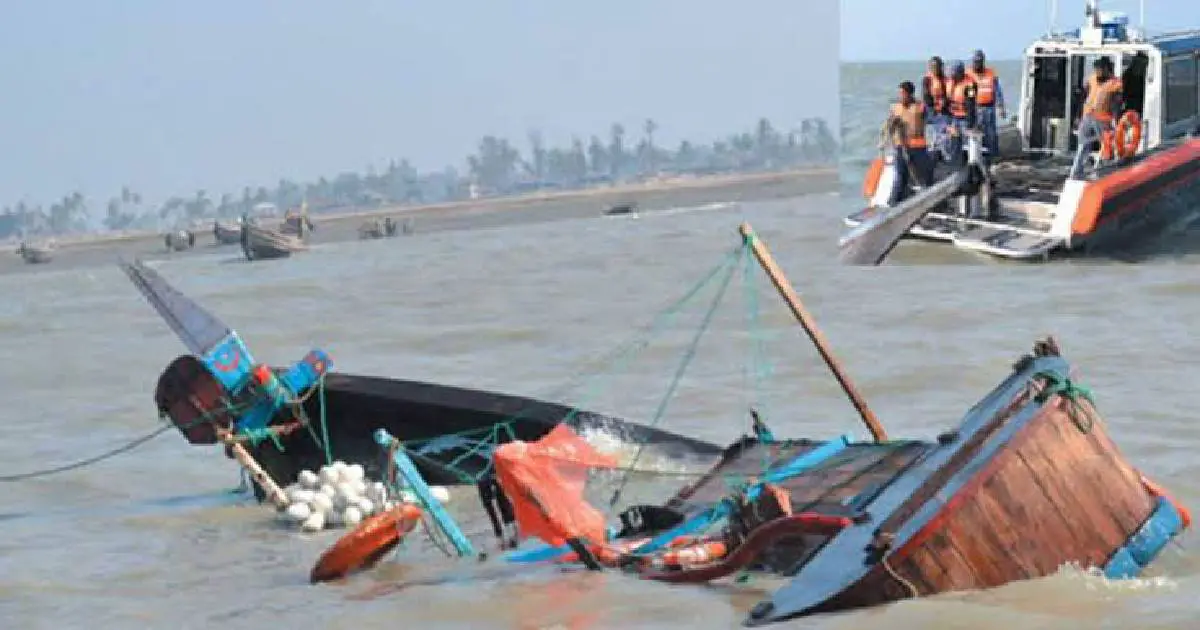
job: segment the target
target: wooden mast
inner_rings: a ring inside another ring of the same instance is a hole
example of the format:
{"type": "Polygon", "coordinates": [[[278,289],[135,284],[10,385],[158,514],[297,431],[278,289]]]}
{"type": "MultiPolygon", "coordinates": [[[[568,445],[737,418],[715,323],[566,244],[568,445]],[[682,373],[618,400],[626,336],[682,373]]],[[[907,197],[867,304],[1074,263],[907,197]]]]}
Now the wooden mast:
{"type": "Polygon", "coordinates": [[[818,328],[813,317],[806,309],[795,291],[763,242],[757,238],[751,226],[747,223],[742,223],[739,227],[740,234],[750,246],[755,257],[785,302],[808,336],[861,417],[864,423],[876,442],[887,441],[887,433],[830,350],[828,342],[818,328]]]}

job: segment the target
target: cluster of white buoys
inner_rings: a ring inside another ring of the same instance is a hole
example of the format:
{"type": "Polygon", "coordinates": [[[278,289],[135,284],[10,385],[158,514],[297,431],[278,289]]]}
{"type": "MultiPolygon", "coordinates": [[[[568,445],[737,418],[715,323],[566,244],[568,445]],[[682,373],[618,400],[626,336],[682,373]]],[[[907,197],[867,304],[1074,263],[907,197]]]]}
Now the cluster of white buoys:
{"type": "MultiPolygon", "coordinates": [[[[386,485],[380,482],[371,482],[366,479],[364,468],[358,464],[347,464],[341,461],[337,461],[315,472],[307,470],[299,472],[297,483],[285,489],[290,505],[282,512],[285,519],[300,526],[303,531],[314,532],[330,527],[354,527],[365,518],[377,513],[392,509],[398,501],[411,502],[416,499],[406,489],[397,497],[389,497],[386,485]]],[[[436,500],[444,503],[449,497],[448,491],[442,487],[431,487],[431,493],[436,500]]]]}

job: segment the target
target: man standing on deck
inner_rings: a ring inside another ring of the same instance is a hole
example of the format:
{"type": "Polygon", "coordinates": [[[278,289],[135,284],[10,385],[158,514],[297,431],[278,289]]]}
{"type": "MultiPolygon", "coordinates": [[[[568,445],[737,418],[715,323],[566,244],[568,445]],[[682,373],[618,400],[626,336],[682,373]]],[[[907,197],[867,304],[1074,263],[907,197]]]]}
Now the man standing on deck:
{"type": "Polygon", "coordinates": [[[967,74],[974,81],[977,91],[976,101],[978,121],[984,135],[983,142],[990,159],[994,161],[999,155],[998,121],[1006,117],[1005,102],[999,79],[993,69],[987,67],[985,54],[980,50],[975,50],[972,59],[972,65],[967,74]]]}
{"type": "Polygon", "coordinates": [[[927,151],[928,146],[926,138],[927,110],[924,104],[916,99],[915,87],[910,81],[904,81],[899,86],[899,101],[891,106],[888,119],[885,126],[897,157],[895,162],[897,175],[892,193],[889,200],[889,205],[894,205],[907,197],[913,178],[922,188],[931,185],[934,165],[927,151]]]}
{"type": "Polygon", "coordinates": [[[1081,138],[1086,134],[1086,127],[1091,126],[1096,129],[1102,155],[1106,159],[1113,159],[1113,143],[1115,135],[1114,122],[1122,107],[1123,93],[1123,83],[1115,74],[1114,64],[1109,57],[1099,57],[1093,64],[1094,72],[1085,85],[1085,101],[1078,130],[1081,138]]]}
{"type": "Polygon", "coordinates": [[[965,65],[961,62],[956,62],[952,70],[951,76],[947,83],[948,103],[948,110],[950,117],[950,162],[956,164],[964,163],[966,159],[963,142],[966,132],[976,128],[977,120],[977,87],[972,79],[966,74],[965,65]]]}
{"type": "MultiPolygon", "coordinates": [[[[936,152],[944,161],[949,161],[951,157],[948,142],[948,127],[949,123],[948,108],[948,91],[947,86],[949,79],[945,74],[944,64],[942,59],[938,56],[934,56],[929,61],[928,70],[922,80],[922,96],[927,112],[928,127],[927,132],[932,151],[936,152]]],[[[938,155],[931,155],[936,160],[938,155]]]]}

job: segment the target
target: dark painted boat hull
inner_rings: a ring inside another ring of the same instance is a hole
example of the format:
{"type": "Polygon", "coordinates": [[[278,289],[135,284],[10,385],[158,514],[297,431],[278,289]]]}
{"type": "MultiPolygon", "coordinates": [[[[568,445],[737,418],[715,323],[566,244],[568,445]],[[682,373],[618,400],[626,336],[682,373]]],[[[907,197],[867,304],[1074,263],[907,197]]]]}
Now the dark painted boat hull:
{"type": "MultiPolygon", "coordinates": [[[[409,448],[417,467],[429,483],[444,485],[468,483],[464,476],[477,477],[491,466],[487,450],[475,455],[468,453],[498,425],[508,423],[513,432],[499,434],[499,440],[537,440],[566,418],[577,429],[603,431],[629,443],[648,444],[653,451],[675,459],[700,458],[706,463],[720,454],[720,447],[706,442],[587,411],[575,412],[565,405],[491,392],[413,381],[332,373],[326,376],[323,390],[317,389],[305,399],[304,408],[311,430],[297,430],[279,437],[281,449],[270,439],[246,447],[272,478],[284,485],[294,482],[300,470],[316,470],[327,462],[323,437],[327,433],[332,459],[362,464],[372,478],[380,478],[386,458],[372,436],[380,428],[403,441],[413,443],[409,448]]],[[[212,444],[218,442],[212,427],[232,428],[236,416],[225,411],[228,405],[235,407],[253,400],[253,394],[245,394],[246,400],[226,400],[227,393],[197,359],[187,354],[173,362],[159,379],[155,397],[160,414],[171,419],[192,444],[212,444]]]]}

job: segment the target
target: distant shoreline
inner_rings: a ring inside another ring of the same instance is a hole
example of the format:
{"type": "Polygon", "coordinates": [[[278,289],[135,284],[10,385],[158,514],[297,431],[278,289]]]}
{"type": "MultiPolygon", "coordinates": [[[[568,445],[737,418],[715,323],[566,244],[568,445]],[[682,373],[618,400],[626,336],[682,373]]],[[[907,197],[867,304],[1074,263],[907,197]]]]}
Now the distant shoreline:
{"type": "MultiPolygon", "coordinates": [[[[838,173],[837,166],[827,166],[760,173],[741,173],[695,176],[681,176],[614,186],[604,186],[565,191],[537,192],[519,195],[493,197],[416,205],[399,204],[330,213],[314,213],[310,215],[319,230],[322,224],[347,221],[353,219],[364,221],[391,215],[416,216],[452,211],[501,212],[539,204],[581,202],[587,201],[610,204],[638,201],[638,197],[650,194],[692,191],[715,191],[725,188],[740,188],[753,185],[769,186],[798,179],[807,179],[828,176],[836,180],[838,173]]],[[[164,232],[148,230],[94,233],[53,237],[58,250],[88,248],[138,240],[163,238],[164,232]]]]}

